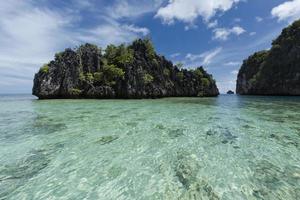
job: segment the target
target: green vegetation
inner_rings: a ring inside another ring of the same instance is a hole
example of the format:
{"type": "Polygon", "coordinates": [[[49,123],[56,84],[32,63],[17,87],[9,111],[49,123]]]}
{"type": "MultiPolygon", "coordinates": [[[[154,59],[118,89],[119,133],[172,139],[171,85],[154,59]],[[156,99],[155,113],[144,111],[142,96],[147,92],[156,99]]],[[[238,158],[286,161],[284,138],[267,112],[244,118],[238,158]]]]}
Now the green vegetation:
{"type": "Polygon", "coordinates": [[[103,72],[95,72],[93,76],[94,76],[94,81],[99,82],[101,82],[103,79],[103,72]]]}
{"type": "Polygon", "coordinates": [[[147,73],[143,76],[143,79],[145,84],[149,84],[153,82],[154,79],[153,76],[147,73]]]}
{"type": "Polygon", "coordinates": [[[124,79],[125,73],[123,69],[119,68],[112,64],[110,65],[105,65],[103,68],[103,73],[105,78],[109,80],[122,79],[124,79]]]}
{"type": "Polygon", "coordinates": [[[61,58],[64,52],[59,52],[55,54],[55,58],[56,60],[61,58]]]}
{"type": "Polygon", "coordinates": [[[151,58],[155,58],[155,54],[156,55],[154,47],[150,39],[145,39],[144,41],[146,48],[146,52],[150,59],[151,58]]]}
{"type": "Polygon", "coordinates": [[[138,46],[141,51],[145,51],[146,54],[149,59],[154,59],[156,55],[154,47],[152,43],[151,39],[147,38],[143,39],[138,39],[133,42],[132,46],[133,48],[138,46]]]}
{"type": "Polygon", "coordinates": [[[176,75],[179,80],[182,81],[184,78],[184,73],[182,72],[178,72],[176,75]]]}
{"type": "Polygon", "coordinates": [[[77,50],[78,53],[80,54],[84,53],[89,52],[100,54],[101,50],[101,48],[100,48],[96,45],[88,43],[85,44],[80,46],[77,50]]]}
{"type": "Polygon", "coordinates": [[[96,83],[100,83],[106,85],[111,86],[115,85],[117,80],[124,79],[125,75],[125,71],[123,69],[119,68],[114,65],[111,65],[105,64],[102,69],[101,71],[98,71],[94,73],[87,73],[85,74],[81,72],[79,75],[79,80],[91,84],[96,83]]]}
{"type": "Polygon", "coordinates": [[[111,86],[116,84],[116,80],[120,79],[124,79],[125,73],[123,69],[119,68],[114,65],[110,65],[106,64],[107,65],[104,65],[102,70],[94,73],[85,73],[87,74],[81,73],[79,75],[79,80],[86,82],[90,84],[96,83],[96,82],[111,86]]]}
{"type": "Polygon", "coordinates": [[[281,48],[281,46],[277,44],[273,45],[272,48],[273,52],[275,50],[280,50],[281,48]]]}
{"type": "Polygon", "coordinates": [[[193,72],[200,78],[204,77],[203,76],[203,72],[198,68],[193,72]]]}
{"type": "Polygon", "coordinates": [[[210,80],[207,78],[201,78],[201,81],[204,87],[206,87],[210,86],[210,80]]]}
{"type": "Polygon", "coordinates": [[[82,93],[82,90],[76,88],[72,88],[70,91],[70,94],[78,96],[79,95],[82,93]]]}
{"type": "Polygon", "coordinates": [[[280,45],[285,44],[292,45],[296,43],[294,42],[299,42],[299,38],[297,34],[296,34],[298,30],[299,32],[300,26],[300,20],[298,20],[296,21],[287,27],[288,28],[283,29],[282,33],[277,39],[272,42],[273,48],[275,44],[276,45],[280,45]]]}
{"type": "Polygon", "coordinates": [[[44,64],[40,69],[40,73],[41,72],[46,74],[47,73],[49,73],[49,65],[48,64],[44,64]]]}
{"type": "Polygon", "coordinates": [[[86,81],[90,83],[93,83],[94,79],[94,77],[92,73],[86,73],[85,78],[86,81]]]}
{"type": "Polygon", "coordinates": [[[170,70],[166,68],[163,70],[163,72],[164,76],[169,77],[170,75],[170,70]]]}
{"type": "Polygon", "coordinates": [[[107,64],[114,65],[119,66],[117,67],[122,67],[126,64],[132,63],[133,59],[133,50],[123,44],[119,45],[121,46],[109,45],[108,45],[105,51],[105,55],[104,56],[106,60],[107,64]]]}
{"type": "Polygon", "coordinates": [[[79,80],[81,81],[85,81],[86,80],[85,76],[83,72],[82,71],[79,75],[79,80]]]}

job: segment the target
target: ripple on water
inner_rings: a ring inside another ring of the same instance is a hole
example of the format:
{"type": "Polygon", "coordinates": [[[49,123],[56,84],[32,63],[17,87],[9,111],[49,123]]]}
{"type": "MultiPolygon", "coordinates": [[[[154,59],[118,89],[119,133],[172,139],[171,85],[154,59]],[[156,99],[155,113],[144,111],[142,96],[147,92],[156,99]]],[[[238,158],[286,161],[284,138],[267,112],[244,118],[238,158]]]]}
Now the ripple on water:
{"type": "Polygon", "coordinates": [[[270,138],[274,140],[280,144],[284,146],[290,146],[290,145],[295,147],[298,148],[300,147],[299,144],[298,139],[296,137],[292,137],[292,134],[291,136],[289,135],[283,135],[277,134],[275,133],[274,135],[274,133],[270,135],[270,138]]]}
{"type": "Polygon", "coordinates": [[[134,101],[128,100],[106,100],[102,101],[90,100],[16,101],[0,101],[0,199],[63,199],[135,199],[146,200],[158,199],[229,200],[233,199],[266,200],[291,200],[300,199],[300,143],[299,139],[300,131],[299,98],[292,101],[287,98],[278,99],[270,97],[262,98],[258,97],[222,96],[215,98],[178,98],[134,101]]]}
{"type": "Polygon", "coordinates": [[[253,177],[252,179],[254,187],[253,190],[253,196],[259,199],[299,199],[300,195],[300,168],[295,166],[289,166],[282,168],[279,167],[267,160],[262,160],[255,163],[251,163],[254,165],[253,172],[253,177]]]}
{"type": "Polygon", "coordinates": [[[47,167],[51,160],[50,155],[56,150],[52,149],[37,149],[39,150],[34,150],[29,152],[28,155],[21,160],[13,164],[7,165],[2,166],[0,169],[0,199],[5,197],[10,194],[19,187],[26,183],[29,179],[35,176],[41,172],[39,171],[41,171],[47,167]]]}

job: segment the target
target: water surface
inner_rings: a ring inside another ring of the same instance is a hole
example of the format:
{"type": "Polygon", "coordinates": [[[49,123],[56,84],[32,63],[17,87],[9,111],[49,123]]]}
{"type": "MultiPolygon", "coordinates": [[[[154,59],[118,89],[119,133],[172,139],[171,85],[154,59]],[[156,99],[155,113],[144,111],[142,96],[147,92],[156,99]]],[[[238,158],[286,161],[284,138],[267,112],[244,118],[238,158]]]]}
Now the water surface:
{"type": "Polygon", "coordinates": [[[1,95],[0,100],[0,199],[101,199],[105,200],[128,199],[201,199],[205,200],[250,199],[291,200],[300,199],[300,97],[245,97],[222,95],[217,98],[170,98],[154,100],[47,100],[39,101],[30,96],[22,95],[1,95]]]}

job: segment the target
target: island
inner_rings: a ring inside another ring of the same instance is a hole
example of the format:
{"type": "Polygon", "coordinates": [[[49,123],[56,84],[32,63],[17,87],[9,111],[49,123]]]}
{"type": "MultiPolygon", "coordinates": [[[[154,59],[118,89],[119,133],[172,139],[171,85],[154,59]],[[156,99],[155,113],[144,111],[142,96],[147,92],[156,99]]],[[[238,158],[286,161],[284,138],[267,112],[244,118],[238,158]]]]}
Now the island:
{"type": "Polygon", "coordinates": [[[198,67],[194,69],[185,69],[179,64],[175,65],[163,56],[157,54],[150,39],[149,38],[135,40],[129,45],[122,44],[118,46],[112,45],[108,45],[104,51],[96,45],[90,44],[86,44],[74,49],[69,48],[62,52],[56,54],[54,60],[44,65],[40,68],[39,72],[35,74],[32,93],[40,99],[79,98],[86,98],[109,99],[115,98],[128,99],[150,98],[173,97],[214,97],[220,95],[215,81],[212,76],[205,71],[203,67],[198,67]]]}
{"type": "Polygon", "coordinates": [[[280,36],[273,41],[271,49],[254,53],[248,59],[244,61],[238,74],[236,92],[241,95],[300,95],[300,20],[298,20],[283,30],[280,36]]]}
{"type": "Polygon", "coordinates": [[[231,95],[235,93],[231,90],[230,90],[226,92],[228,93],[227,94],[231,95]]]}

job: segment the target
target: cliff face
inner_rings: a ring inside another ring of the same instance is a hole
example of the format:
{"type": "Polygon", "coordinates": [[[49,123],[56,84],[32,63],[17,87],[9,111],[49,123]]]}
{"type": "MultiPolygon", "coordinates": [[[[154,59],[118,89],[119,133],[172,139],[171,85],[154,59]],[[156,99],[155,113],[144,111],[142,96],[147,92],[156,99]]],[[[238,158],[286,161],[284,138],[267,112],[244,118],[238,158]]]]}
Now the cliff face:
{"type": "Polygon", "coordinates": [[[283,30],[281,34],[272,44],[272,48],[268,51],[264,51],[258,52],[251,56],[246,60],[244,62],[238,74],[237,83],[237,93],[244,95],[300,95],[300,19],[288,27],[283,30]]]}
{"type": "Polygon", "coordinates": [[[106,48],[104,55],[97,46],[89,44],[85,44],[74,50],[68,49],[55,55],[55,59],[42,67],[39,72],[35,75],[33,89],[33,94],[41,99],[58,98],[145,98],[176,97],[217,96],[219,92],[211,75],[207,74],[202,67],[192,70],[180,69],[162,56],[156,54],[150,41],[146,39],[144,40],[138,39],[128,46],[122,45],[118,46],[110,45],[106,48]]]}

